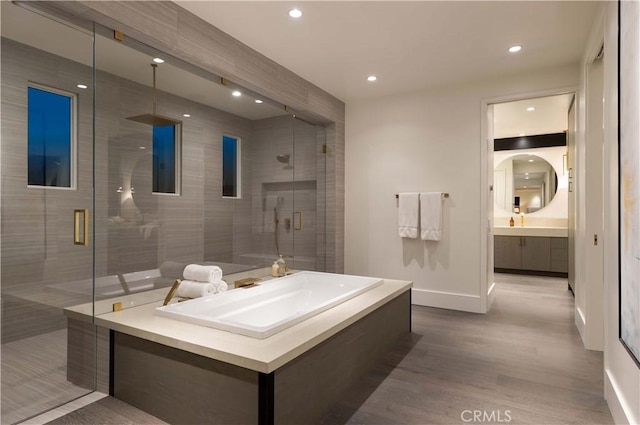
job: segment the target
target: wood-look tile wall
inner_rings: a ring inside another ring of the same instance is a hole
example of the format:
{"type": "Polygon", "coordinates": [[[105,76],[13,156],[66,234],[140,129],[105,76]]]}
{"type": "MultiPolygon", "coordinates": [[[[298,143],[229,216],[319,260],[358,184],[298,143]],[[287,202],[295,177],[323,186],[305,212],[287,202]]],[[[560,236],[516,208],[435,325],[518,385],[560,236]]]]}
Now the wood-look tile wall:
{"type": "MultiPolygon", "coordinates": [[[[2,239],[1,250],[2,298],[5,307],[2,311],[2,338],[3,342],[41,333],[64,326],[62,311],[57,309],[66,301],[57,294],[47,291],[45,284],[92,278],[92,251],[90,247],[73,244],[73,208],[91,208],[92,190],[92,179],[88,178],[92,162],[92,135],[91,118],[87,118],[86,113],[91,114],[93,99],[92,92],[78,93],[76,85],[80,81],[92,81],[92,72],[90,68],[2,38],[2,135],[1,139],[2,191],[2,239]],[[27,88],[30,81],[78,94],[77,104],[79,113],[77,159],[78,177],[76,190],[33,188],[27,188],[27,88]]],[[[88,290],[70,298],[69,302],[77,303],[90,301],[92,293],[88,290]]]]}
{"type": "Polygon", "coordinates": [[[326,192],[327,270],[342,273],[344,262],[344,180],[345,107],[344,103],[290,71],[238,41],[172,2],[147,2],[125,1],[96,2],[90,1],[69,1],[65,2],[32,2],[38,6],[60,15],[97,22],[110,28],[117,29],[138,40],[168,53],[198,67],[223,77],[254,92],[271,99],[300,113],[320,118],[328,123],[326,137],[328,146],[326,192]]]}
{"type": "MultiPolygon", "coordinates": [[[[92,209],[92,152],[95,148],[95,217],[96,275],[103,276],[158,268],[163,261],[207,261],[238,262],[240,254],[256,252],[274,256],[273,233],[255,224],[269,216],[262,211],[265,184],[289,182],[287,203],[281,206],[281,251],[285,254],[313,258],[319,250],[324,250],[324,221],[316,221],[317,211],[324,215],[326,191],[324,175],[319,176],[316,168],[326,166],[321,147],[324,142],[325,129],[288,116],[252,121],[163,92],[158,92],[158,113],[176,118],[188,111],[192,116],[182,121],[182,180],[180,197],[152,194],[152,127],[125,119],[150,111],[151,88],[99,71],[96,75],[95,147],[92,142],[93,111],[91,90],[79,92],[79,132],[78,191],[68,191],[26,188],[26,85],[29,80],[72,91],[78,81],[91,82],[91,68],[3,38],[3,118],[3,184],[3,194],[10,195],[15,202],[3,203],[3,295],[14,285],[33,285],[36,292],[53,284],[92,279],[91,248],[72,245],[72,211],[77,207],[92,209]],[[221,195],[221,141],[223,133],[239,137],[242,145],[242,199],[224,199],[221,195]],[[293,219],[293,210],[303,211],[303,230],[284,231],[284,218],[293,219]],[[290,167],[276,160],[279,154],[291,154],[290,167]],[[25,236],[6,223],[23,223],[25,236]],[[293,180],[302,182],[293,193],[293,180]],[[58,71],[50,76],[52,63],[58,71]]],[[[92,293],[89,283],[85,292],[57,307],[91,301],[92,293]]],[[[314,260],[312,267],[302,262],[301,267],[318,268],[314,260]]]]}
{"type": "MultiPolygon", "coordinates": [[[[249,120],[165,93],[159,92],[158,113],[179,118],[185,110],[192,115],[182,126],[182,183],[180,196],[152,195],[152,146],[151,127],[124,118],[149,111],[152,89],[103,72],[97,72],[95,149],[96,161],[96,206],[95,213],[96,271],[98,276],[157,268],[162,261],[233,261],[234,221],[245,222],[241,214],[250,214],[251,190],[251,124],[249,120]],[[223,133],[236,135],[243,140],[243,198],[239,200],[221,199],[221,142],[223,133]]],[[[29,80],[75,92],[77,82],[92,80],[91,68],[3,38],[3,120],[2,154],[3,168],[3,194],[13,202],[3,202],[2,258],[3,290],[30,283],[47,284],[88,279],[92,276],[91,248],[72,244],[73,208],[92,208],[92,94],[90,90],[79,93],[78,190],[50,190],[26,187],[26,88],[29,80]]],[[[242,226],[236,226],[238,235],[243,235],[242,226]]],[[[243,238],[251,238],[247,231],[243,238]]]]}
{"type": "Polygon", "coordinates": [[[241,255],[236,262],[242,262],[249,258],[246,254],[263,254],[263,265],[269,265],[276,257],[274,234],[276,228],[274,224],[274,208],[276,208],[279,222],[277,227],[280,252],[294,268],[324,270],[324,251],[318,240],[318,233],[324,233],[323,222],[317,220],[318,211],[325,208],[325,186],[319,186],[318,180],[324,180],[324,169],[318,170],[318,163],[324,160],[322,152],[323,137],[318,137],[319,132],[324,135],[324,128],[289,116],[284,116],[253,121],[253,153],[251,165],[252,175],[252,226],[251,250],[245,251],[235,251],[241,255]],[[302,228],[296,231],[295,212],[301,212],[302,228]],[[283,163],[276,159],[280,155],[289,155],[289,163],[283,163]],[[291,225],[288,230],[284,222],[291,219],[291,225]],[[287,259],[288,255],[296,258],[287,259]]]}

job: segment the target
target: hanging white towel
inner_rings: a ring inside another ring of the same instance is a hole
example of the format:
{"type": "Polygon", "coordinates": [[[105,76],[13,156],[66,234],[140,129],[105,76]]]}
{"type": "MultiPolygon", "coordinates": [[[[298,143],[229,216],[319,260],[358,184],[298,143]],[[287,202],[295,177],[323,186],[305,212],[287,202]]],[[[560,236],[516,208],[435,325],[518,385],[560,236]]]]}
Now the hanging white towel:
{"type": "Polygon", "coordinates": [[[442,193],[439,192],[420,193],[420,210],[421,232],[421,239],[425,240],[440,241],[442,232],[441,228],[442,218],[442,193]]]}
{"type": "Polygon", "coordinates": [[[399,236],[405,238],[418,238],[419,213],[419,193],[400,193],[399,195],[398,228],[399,236]]]}

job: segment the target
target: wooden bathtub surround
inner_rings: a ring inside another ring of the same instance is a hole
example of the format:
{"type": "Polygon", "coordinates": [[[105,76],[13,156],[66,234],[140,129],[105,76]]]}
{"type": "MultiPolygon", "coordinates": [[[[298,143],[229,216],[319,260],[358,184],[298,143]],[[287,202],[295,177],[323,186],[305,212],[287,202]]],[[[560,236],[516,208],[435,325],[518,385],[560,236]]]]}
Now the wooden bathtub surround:
{"type": "MultiPolygon", "coordinates": [[[[150,301],[151,294],[133,294],[125,299],[121,297],[124,309],[113,313],[110,307],[115,300],[108,300],[108,307],[96,305],[95,325],[82,306],[67,310],[70,327],[78,330],[69,334],[70,339],[87,337],[86,328],[97,325],[101,335],[110,334],[105,344],[99,344],[97,353],[100,389],[169,423],[220,423],[295,424],[316,422],[364,372],[401,337],[411,331],[411,282],[384,279],[382,284],[360,295],[263,340],[174,320],[155,315],[155,308],[161,306],[164,293],[155,294],[156,300],[150,301]]],[[[74,381],[86,381],[90,372],[71,367],[74,381]]],[[[95,353],[95,343],[85,340],[88,351],[95,353]]],[[[84,364],[74,357],[82,354],[76,351],[70,359],[75,364],[84,364]]]]}
{"type": "Polygon", "coordinates": [[[400,337],[410,332],[410,291],[407,290],[351,325],[269,373],[259,372],[119,332],[114,332],[113,345],[113,382],[112,395],[165,421],[178,424],[304,424],[315,423],[381,355],[388,351],[400,337]]]}

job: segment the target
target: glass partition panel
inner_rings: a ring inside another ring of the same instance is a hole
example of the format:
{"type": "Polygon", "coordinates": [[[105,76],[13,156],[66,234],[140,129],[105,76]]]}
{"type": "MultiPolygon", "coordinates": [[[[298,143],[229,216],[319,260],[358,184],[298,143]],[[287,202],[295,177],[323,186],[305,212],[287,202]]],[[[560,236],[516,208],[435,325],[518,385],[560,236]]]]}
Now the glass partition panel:
{"type": "Polygon", "coordinates": [[[1,2],[2,29],[1,50],[2,73],[1,138],[2,201],[1,208],[1,273],[2,277],[1,364],[2,424],[17,423],[93,391],[96,385],[95,346],[95,331],[89,314],[88,322],[68,321],[66,309],[82,306],[92,312],[93,238],[89,229],[93,208],[93,34],[58,22],[8,2],[1,2]]]}
{"type": "Polygon", "coordinates": [[[326,142],[324,128],[320,126],[296,117],[294,121],[295,147],[294,192],[294,201],[292,215],[294,233],[295,231],[293,264],[296,269],[313,270],[325,270],[322,244],[324,240],[324,211],[319,210],[325,206],[324,197],[324,167],[325,155],[323,151],[326,142]]]}
{"type": "Polygon", "coordinates": [[[291,115],[285,115],[254,120],[251,124],[251,153],[246,162],[248,169],[245,175],[248,180],[246,187],[251,198],[250,215],[250,226],[242,219],[244,211],[237,208],[234,220],[234,257],[238,263],[253,264],[259,267],[271,266],[280,256],[288,263],[294,254],[294,233],[292,225],[294,182],[294,164],[295,160],[293,119],[291,115]]]}
{"type": "Polygon", "coordinates": [[[324,130],[321,126],[297,119],[284,107],[128,37],[115,41],[110,30],[98,26],[96,38],[97,93],[96,100],[96,216],[97,230],[96,265],[96,297],[102,299],[143,291],[156,290],[159,300],[176,278],[182,278],[184,267],[190,263],[219,265],[225,275],[270,266],[281,254],[291,269],[324,269],[324,259],[318,260],[324,239],[324,226],[318,225],[318,200],[324,196],[324,182],[318,183],[319,163],[324,165],[324,130]],[[153,141],[164,124],[180,129],[174,165],[176,186],[174,193],[160,193],[153,188],[161,169],[153,141]]]}

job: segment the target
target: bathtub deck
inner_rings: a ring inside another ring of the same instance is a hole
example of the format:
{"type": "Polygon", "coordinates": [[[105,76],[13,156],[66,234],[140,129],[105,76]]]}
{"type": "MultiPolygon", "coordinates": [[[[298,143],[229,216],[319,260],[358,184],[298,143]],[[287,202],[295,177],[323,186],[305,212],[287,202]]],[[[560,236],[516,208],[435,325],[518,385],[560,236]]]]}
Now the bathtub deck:
{"type": "MultiPolygon", "coordinates": [[[[207,417],[207,423],[255,423],[262,424],[285,423],[311,423],[339,398],[346,388],[401,337],[411,331],[411,281],[384,280],[382,284],[360,295],[265,339],[259,339],[157,316],[155,312],[165,294],[163,289],[96,302],[94,322],[110,348],[98,344],[98,370],[109,371],[109,388],[98,388],[170,423],[176,422],[178,412],[183,423],[186,414],[192,423],[201,423],[207,417]],[[122,302],[124,310],[110,312],[113,302],[122,302]]],[[[65,309],[72,329],[80,329],[69,337],[81,339],[83,327],[93,328],[91,304],[65,309]]],[[[263,276],[271,269],[260,269],[237,275],[235,279],[263,276]]],[[[88,339],[87,352],[94,348],[93,339],[88,339]]]]}
{"type": "Polygon", "coordinates": [[[244,424],[300,424],[315,423],[338,401],[343,397],[354,382],[362,375],[402,337],[410,333],[410,291],[407,290],[337,333],[326,339],[270,373],[263,373],[198,355],[119,332],[113,332],[113,378],[112,395],[169,423],[244,424]]]}
{"type": "Polygon", "coordinates": [[[404,281],[385,280],[383,284],[314,317],[308,319],[264,340],[257,339],[224,331],[178,321],[155,315],[155,308],[161,306],[162,301],[152,302],[120,311],[95,316],[96,325],[199,355],[263,373],[270,373],[337,333],[396,297],[410,289],[412,283],[404,281]]]}

